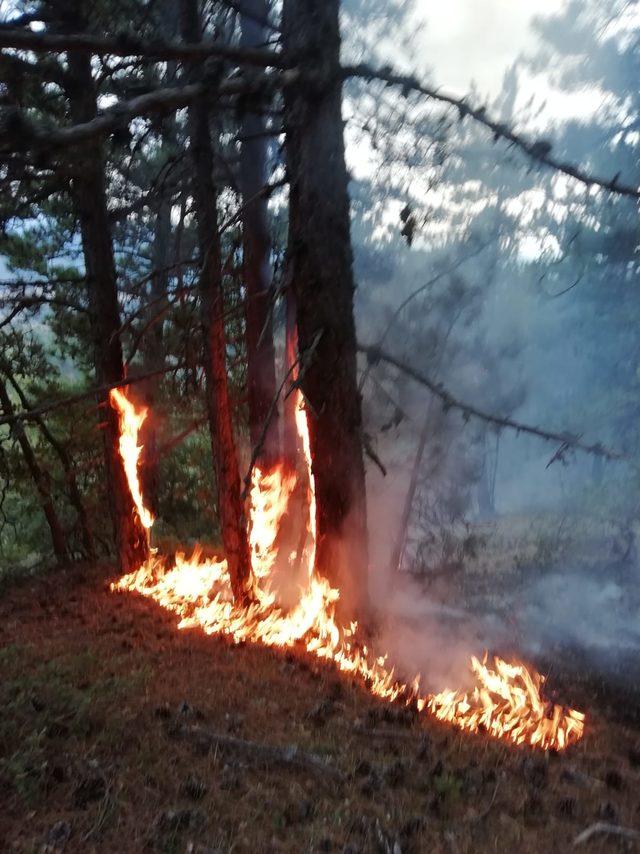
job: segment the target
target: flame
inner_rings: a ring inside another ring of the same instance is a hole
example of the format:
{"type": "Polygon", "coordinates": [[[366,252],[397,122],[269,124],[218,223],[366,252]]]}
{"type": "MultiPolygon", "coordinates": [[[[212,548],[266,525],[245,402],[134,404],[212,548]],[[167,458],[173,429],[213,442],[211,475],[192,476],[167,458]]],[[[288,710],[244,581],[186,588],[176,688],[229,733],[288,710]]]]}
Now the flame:
{"type": "MultiPolygon", "coordinates": [[[[198,550],[189,558],[179,553],[169,568],[154,554],[144,566],[111,585],[114,591],[135,592],[150,598],[179,617],[179,629],[197,628],[210,635],[224,635],[236,643],[247,641],[280,648],[300,648],[322,660],[331,661],[340,671],[360,679],[374,696],[390,702],[400,701],[466,731],[487,733],[492,736],[543,749],[563,750],[584,735],[585,716],[577,711],[546,702],[540,692],[545,679],[522,664],[512,664],[495,657],[493,669],[473,657],[470,665],[478,683],[471,694],[448,690],[436,695],[421,693],[419,676],[410,684],[398,679],[386,656],[375,656],[362,641],[357,623],[338,625],[334,609],[340,595],[319,572],[316,563],[316,504],[309,431],[303,397],[299,392],[296,402],[296,422],[306,466],[308,543],[304,550],[304,576],[295,606],[287,610],[281,605],[272,584],[274,569],[279,558],[278,534],[299,476],[278,465],[269,472],[254,470],[250,495],[250,536],[254,598],[249,607],[235,605],[226,560],[206,560],[198,550]]],[[[112,394],[112,403],[119,409],[122,435],[120,449],[136,509],[151,525],[154,521],[144,507],[137,472],[139,455],[138,434],[147,410],[138,411],[121,393],[112,394]]]]}
{"type": "Polygon", "coordinates": [[[543,700],[540,690],[545,678],[535,672],[531,673],[523,664],[510,664],[498,657],[494,658],[494,670],[473,656],[470,667],[480,683],[470,695],[448,690],[430,698],[426,707],[440,720],[452,723],[462,729],[473,732],[484,731],[497,737],[506,737],[518,744],[526,743],[534,747],[562,750],[582,737],[584,730],[585,714],[572,709],[565,711],[560,705],[553,705],[543,700]]]}
{"type": "Polygon", "coordinates": [[[308,562],[309,577],[311,577],[315,569],[317,534],[317,513],[315,481],[312,464],[311,444],[307,417],[302,393],[298,390],[295,414],[296,426],[301,442],[308,475],[309,486],[308,491],[309,508],[308,519],[308,528],[312,544],[308,562]]]}
{"type": "Polygon", "coordinates": [[[143,447],[138,445],[138,439],[140,430],[147,417],[148,412],[146,408],[137,409],[120,389],[111,389],[110,394],[111,404],[118,413],[120,430],[119,449],[132,498],[141,523],[145,529],[150,530],[154,522],[154,517],[144,505],[138,470],[140,463],[140,457],[143,447]]]}

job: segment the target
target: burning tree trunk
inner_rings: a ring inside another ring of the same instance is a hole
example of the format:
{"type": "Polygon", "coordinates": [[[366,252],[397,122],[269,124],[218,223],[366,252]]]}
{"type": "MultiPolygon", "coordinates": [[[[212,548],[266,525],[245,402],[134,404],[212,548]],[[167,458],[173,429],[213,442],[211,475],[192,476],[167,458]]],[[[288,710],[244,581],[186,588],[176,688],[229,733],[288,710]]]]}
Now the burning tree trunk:
{"type": "MultiPolygon", "coordinates": [[[[144,344],[142,348],[145,373],[153,373],[159,371],[165,366],[162,316],[166,310],[169,278],[168,270],[171,230],[171,199],[164,196],[159,200],[156,218],[153,251],[153,263],[156,271],[151,281],[149,292],[149,303],[144,320],[145,328],[144,344]]],[[[144,402],[151,415],[145,422],[141,437],[144,453],[141,473],[143,481],[145,496],[154,513],[158,513],[159,464],[157,423],[155,419],[155,407],[160,381],[160,374],[146,381],[143,385],[144,402]]]]}
{"type": "MultiPolygon", "coordinates": [[[[119,334],[121,326],[117,290],[117,283],[106,197],[103,150],[99,140],[75,151],[69,168],[72,172],[72,194],[81,232],[88,287],[91,331],[93,340],[96,378],[99,386],[117,383],[124,378],[122,350],[119,334]]],[[[131,571],[145,562],[149,555],[147,536],[134,510],[118,450],[119,434],[118,417],[109,405],[106,395],[101,395],[99,401],[103,423],[104,450],[108,492],[114,524],[119,565],[122,571],[131,571]]],[[[69,70],[67,88],[73,122],[89,121],[97,115],[95,83],[92,76],[90,56],[70,52],[68,59],[69,70]]]]}
{"type": "MultiPolygon", "coordinates": [[[[15,420],[11,429],[22,452],[26,464],[35,484],[43,511],[50,531],[55,556],[59,564],[63,565],[68,558],[65,536],[55,508],[49,484],[49,474],[40,467],[22,421],[15,420]]],[[[0,376],[0,405],[5,415],[10,416],[16,414],[6,385],[0,376]]]]}
{"type": "MultiPolygon", "coordinates": [[[[193,170],[193,187],[201,257],[200,293],[205,355],[206,395],[222,538],[236,601],[246,600],[251,574],[250,553],[243,502],[241,496],[241,480],[234,438],[226,359],[226,335],[224,317],[221,246],[218,227],[217,192],[213,176],[214,161],[206,98],[201,98],[190,106],[188,112],[188,130],[193,170]]],[[[181,0],[183,38],[189,42],[201,41],[201,31],[197,0],[181,0]]]]}
{"type": "Polygon", "coordinates": [[[285,121],[289,175],[291,184],[288,259],[291,268],[289,277],[296,301],[299,352],[303,357],[320,337],[314,352],[302,369],[302,388],[307,404],[317,501],[318,569],[341,588],[348,603],[361,607],[366,603],[367,548],[365,478],[362,447],[361,400],[357,385],[356,341],[353,307],[354,290],[347,172],[345,163],[341,101],[339,0],[283,0],[283,42],[290,65],[300,69],[303,79],[285,92],[285,121]]]}
{"type": "MultiPolygon", "coordinates": [[[[284,401],[283,414],[283,456],[285,462],[291,470],[295,470],[298,451],[298,433],[296,423],[296,410],[297,404],[295,395],[291,395],[284,401]]],[[[298,351],[297,318],[295,295],[291,283],[286,292],[285,368],[289,371],[296,362],[298,351]]]]}
{"type": "MultiPolygon", "coordinates": [[[[269,204],[261,193],[267,179],[266,171],[267,151],[266,123],[262,114],[248,110],[244,116],[241,128],[241,152],[239,182],[243,200],[243,272],[246,291],[246,329],[249,424],[252,447],[258,446],[276,390],[275,359],[270,303],[270,288],[272,276],[270,257],[270,238],[267,213],[269,204]]],[[[242,7],[241,22],[241,45],[248,48],[260,47],[266,40],[265,28],[259,22],[268,19],[269,3],[265,0],[245,0],[242,7]]],[[[268,468],[278,459],[278,420],[272,418],[259,460],[264,468],[268,468]]]]}

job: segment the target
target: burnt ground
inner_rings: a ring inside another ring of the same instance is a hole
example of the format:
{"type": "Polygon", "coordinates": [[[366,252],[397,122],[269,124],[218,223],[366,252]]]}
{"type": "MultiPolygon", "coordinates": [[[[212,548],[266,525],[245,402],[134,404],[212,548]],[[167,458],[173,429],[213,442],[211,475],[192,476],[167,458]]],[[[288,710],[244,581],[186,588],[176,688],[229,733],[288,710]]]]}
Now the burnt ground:
{"type": "MultiPolygon", "coordinates": [[[[137,852],[403,852],[568,851],[580,833],[598,821],[640,829],[640,728],[638,695],[605,683],[601,675],[577,668],[578,678],[555,665],[550,689],[589,712],[586,739],[558,757],[462,733],[374,701],[364,689],[305,656],[246,646],[237,647],[195,631],[177,631],[174,617],[147,600],[108,592],[105,569],[52,574],[3,591],[0,607],[0,851],[137,852]],[[203,731],[285,748],[280,758],[291,759],[290,746],[325,757],[331,773],[274,763],[260,753],[225,751],[203,743],[203,731]]],[[[596,851],[634,850],[640,843],[618,835],[597,835],[575,850],[596,851]]]]}

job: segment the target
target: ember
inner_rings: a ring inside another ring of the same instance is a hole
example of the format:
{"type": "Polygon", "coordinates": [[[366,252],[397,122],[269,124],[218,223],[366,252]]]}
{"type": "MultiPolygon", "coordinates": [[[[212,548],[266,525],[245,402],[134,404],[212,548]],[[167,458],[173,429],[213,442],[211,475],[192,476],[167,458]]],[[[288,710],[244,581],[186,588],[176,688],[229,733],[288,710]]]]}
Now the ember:
{"type": "MultiPolygon", "coordinates": [[[[141,593],[179,616],[179,629],[196,627],[208,634],[226,635],[236,642],[248,641],[282,649],[298,646],[321,659],[332,661],[341,671],[359,677],[374,695],[389,702],[402,701],[462,729],[545,749],[563,750],[583,737],[585,717],[582,713],[545,702],[540,693],[544,678],[521,664],[510,664],[496,657],[493,669],[474,657],[470,663],[479,685],[469,694],[447,690],[437,695],[421,694],[418,677],[411,685],[398,679],[386,656],[375,656],[360,639],[357,623],[342,627],[336,620],[335,607],[340,595],[318,572],[315,563],[316,550],[315,495],[307,421],[302,396],[298,395],[296,421],[307,469],[308,538],[303,554],[286,556],[290,563],[303,561],[305,574],[296,605],[287,611],[280,605],[271,581],[278,556],[277,536],[297,482],[297,475],[278,466],[268,473],[255,469],[251,492],[250,523],[254,602],[246,608],[234,603],[226,561],[206,560],[197,550],[190,558],[178,553],[171,568],[155,555],[147,563],[112,586],[115,591],[141,593]]],[[[144,505],[138,473],[141,449],[138,444],[139,431],[147,412],[136,408],[121,391],[111,393],[111,402],[120,414],[120,451],[134,502],[144,526],[150,528],[154,519],[144,505]]]]}

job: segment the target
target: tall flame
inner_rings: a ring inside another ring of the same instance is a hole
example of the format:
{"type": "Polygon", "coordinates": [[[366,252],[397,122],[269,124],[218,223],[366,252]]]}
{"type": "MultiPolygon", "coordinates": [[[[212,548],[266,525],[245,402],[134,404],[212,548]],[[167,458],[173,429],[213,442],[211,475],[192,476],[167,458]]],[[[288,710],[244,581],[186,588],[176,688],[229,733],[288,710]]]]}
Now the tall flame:
{"type": "MultiPolygon", "coordinates": [[[[208,634],[225,635],[235,642],[249,641],[271,647],[304,649],[320,659],[333,662],[342,672],[358,677],[372,694],[389,702],[400,701],[462,729],[546,749],[562,750],[583,737],[585,715],[544,701],[540,692],[544,679],[521,664],[510,664],[496,657],[493,668],[473,657],[470,665],[479,685],[469,694],[448,690],[436,695],[421,693],[419,676],[411,685],[397,678],[386,656],[374,656],[360,638],[357,622],[345,627],[336,622],[335,605],[340,595],[316,569],[316,500],[309,431],[303,397],[299,392],[296,402],[296,423],[307,471],[308,541],[304,554],[305,575],[295,607],[285,610],[272,586],[273,574],[279,555],[278,534],[297,483],[297,475],[278,465],[268,473],[255,469],[250,496],[250,531],[254,600],[247,608],[236,605],[233,599],[227,564],[224,560],[205,560],[197,550],[190,559],[179,553],[170,568],[154,556],[147,563],[112,586],[113,591],[138,592],[178,615],[180,629],[197,627],[208,634]]],[[[138,434],[147,410],[138,411],[120,392],[112,395],[112,403],[120,413],[121,435],[120,449],[133,499],[140,516],[151,526],[154,520],[144,507],[138,476],[139,453],[138,434]]]]}
{"type": "Polygon", "coordinates": [[[138,445],[138,439],[141,428],[149,413],[146,408],[137,409],[121,390],[113,388],[110,392],[110,400],[113,407],[118,412],[120,429],[119,450],[132,498],[141,523],[145,529],[150,530],[154,522],[153,516],[144,504],[139,476],[140,457],[143,447],[138,445]]]}

